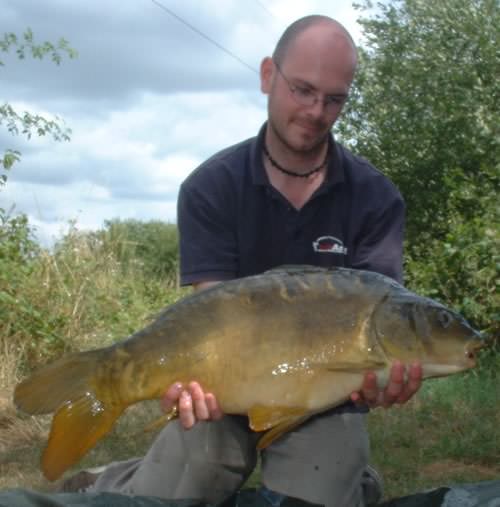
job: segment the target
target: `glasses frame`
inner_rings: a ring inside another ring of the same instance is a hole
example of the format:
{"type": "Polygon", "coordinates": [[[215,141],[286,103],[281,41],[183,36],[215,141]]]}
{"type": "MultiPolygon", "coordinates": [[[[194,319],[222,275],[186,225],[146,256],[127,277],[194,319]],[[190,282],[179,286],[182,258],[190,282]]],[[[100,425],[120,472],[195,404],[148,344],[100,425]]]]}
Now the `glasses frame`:
{"type": "Polygon", "coordinates": [[[331,113],[335,112],[337,108],[342,107],[347,99],[347,95],[339,94],[326,95],[324,98],[321,98],[319,93],[310,87],[297,85],[291,82],[282,71],[279,64],[273,60],[273,62],[279,73],[286,83],[294,100],[300,105],[308,107],[311,107],[315,105],[319,102],[321,102],[326,111],[331,113]]]}

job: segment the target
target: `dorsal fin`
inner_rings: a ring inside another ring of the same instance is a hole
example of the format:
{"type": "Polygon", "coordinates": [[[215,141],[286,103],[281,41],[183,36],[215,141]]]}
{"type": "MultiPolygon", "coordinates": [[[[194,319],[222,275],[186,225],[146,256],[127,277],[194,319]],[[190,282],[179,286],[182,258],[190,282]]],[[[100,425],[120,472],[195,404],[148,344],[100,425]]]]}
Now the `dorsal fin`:
{"type": "Polygon", "coordinates": [[[327,268],[310,265],[295,265],[291,264],[289,265],[285,264],[271,269],[264,272],[264,274],[280,274],[280,273],[292,275],[298,274],[315,273],[326,273],[340,268],[333,267],[327,268]]]}

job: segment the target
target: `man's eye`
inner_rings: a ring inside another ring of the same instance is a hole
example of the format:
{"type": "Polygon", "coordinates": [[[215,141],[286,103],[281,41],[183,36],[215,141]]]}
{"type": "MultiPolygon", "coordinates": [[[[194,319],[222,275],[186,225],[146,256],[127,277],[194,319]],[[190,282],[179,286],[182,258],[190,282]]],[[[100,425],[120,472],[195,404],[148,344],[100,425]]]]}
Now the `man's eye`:
{"type": "Polygon", "coordinates": [[[313,95],[313,93],[310,89],[301,87],[296,87],[296,93],[303,97],[309,97],[313,95]]]}
{"type": "Polygon", "coordinates": [[[329,104],[341,104],[343,101],[343,99],[337,96],[327,96],[325,100],[326,103],[329,104]]]}

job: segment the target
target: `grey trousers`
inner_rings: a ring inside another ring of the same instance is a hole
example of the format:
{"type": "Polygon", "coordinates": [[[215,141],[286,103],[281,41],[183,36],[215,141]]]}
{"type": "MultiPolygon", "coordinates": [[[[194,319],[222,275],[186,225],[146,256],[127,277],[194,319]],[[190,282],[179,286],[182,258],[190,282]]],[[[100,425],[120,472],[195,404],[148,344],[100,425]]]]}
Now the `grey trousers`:
{"type": "MultiPolygon", "coordinates": [[[[193,429],[186,431],[175,421],[168,424],[160,433],[144,458],[111,463],[100,476],[94,486],[97,492],[116,492],[132,495],[146,495],[169,499],[195,499],[217,505],[241,487],[252,472],[257,462],[256,442],[259,436],[248,429],[247,418],[226,415],[222,420],[215,422],[198,423],[193,429]]],[[[368,463],[369,445],[363,414],[346,412],[342,413],[327,413],[314,417],[298,428],[277,440],[262,452],[261,480],[267,488],[283,494],[330,507],[363,507],[361,477],[368,463]]]]}

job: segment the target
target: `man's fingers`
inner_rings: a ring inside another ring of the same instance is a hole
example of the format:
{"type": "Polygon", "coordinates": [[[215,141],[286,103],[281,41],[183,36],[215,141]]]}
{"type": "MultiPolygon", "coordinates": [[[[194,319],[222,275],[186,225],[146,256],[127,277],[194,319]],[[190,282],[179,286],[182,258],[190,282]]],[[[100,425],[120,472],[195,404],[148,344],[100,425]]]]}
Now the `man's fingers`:
{"type": "Polygon", "coordinates": [[[162,398],[161,403],[162,409],[167,413],[171,411],[177,404],[181,395],[183,388],[182,384],[180,382],[176,382],[169,387],[162,398]]]}
{"type": "Polygon", "coordinates": [[[351,393],[350,400],[356,404],[363,404],[363,399],[359,392],[356,391],[356,392],[351,393]]]}
{"type": "Polygon", "coordinates": [[[410,366],[409,370],[407,383],[405,385],[403,390],[397,400],[397,403],[404,403],[410,399],[420,388],[422,383],[422,367],[420,363],[414,363],[410,366]]]}
{"type": "Polygon", "coordinates": [[[205,393],[198,382],[193,381],[189,383],[186,390],[180,382],[173,383],[165,393],[161,401],[162,409],[168,413],[177,406],[178,411],[178,415],[181,425],[186,429],[192,428],[198,420],[206,421],[209,420],[216,420],[222,418],[224,414],[217,401],[215,396],[211,393],[205,393]]]}
{"type": "Polygon", "coordinates": [[[388,382],[385,389],[378,389],[376,374],[373,372],[366,373],[360,391],[351,393],[350,397],[353,402],[359,404],[364,404],[372,408],[379,406],[387,408],[396,403],[405,403],[420,389],[422,381],[422,365],[418,362],[413,363],[408,369],[408,375],[406,376],[407,369],[401,361],[395,361],[392,365],[388,382]]]}
{"type": "Polygon", "coordinates": [[[414,393],[420,389],[422,382],[423,373],[421,364],[417,362],[418,363],[413,363],[410,367],[408,384],[408,388],[414,393]]]}
{"type": "Polygon", "coordinates": [[[362,385],[360,391],[358,391],[351,393],[350,397],[353,402],[360,405],[366,405],[372,407],[376,405],[378,399],[379,393],[376,376],[374,372],[369,372],[365,374],[362,385]]]}
{"type": "Polygon", "coordinates": [[[404,390],[405,384],[405,367],[400,361],[395,361],[391,368],[390,376],[389,381],[384,391],[383,402],[383,406],[387,408],[396,402],[404,390]]]}
{"type": "Polygon", "coordinates": [[[377,403],[379,391],[377,383],[377,379],[375,373],[369,371],[365,376],[363,384],[361,393],[365,403],[371,406],[377,403]]]}
{"type": "Polygon", "coordinates": [[[405,366],[398,362],[396,362],[391,370],[391,374],[389,383],[384,393],[384,399],[383,406],[387,408],[388,407],[395,403],[401,404],[406,402],[418,391],[421,386],[422,380],[422,368],[420,362],[413,363],[407,371],[405,366]],[[405,372],[408,371],[408,375],[405,379],[405,372]]]}
{"type": "Polygon", "coordinates": [[[199,420],[208,420],[210,417],[209,410],[205,398],[205,394],[202,389],[200,385],[196,382],[190,382],[189,387],[189,391],[191,395],[195,417],[199,420]]]}
{"type": "Polygon", "coordinates": [[[180,396],[178,404],[179,414],[179,419],[181,424],[185,429],[189,429],[193,427],[196,421],[196,420],[193,408],[193,402],[190,394],[187,390],[183,390],[180,396]]]}
{"type": "Polygon", "coordinates": [[[211,420],[218,420],[222,418],[224,414],[217,401],[215,397],[212,393],[205,393],[205,399],[210,415],[211,420]]]}

